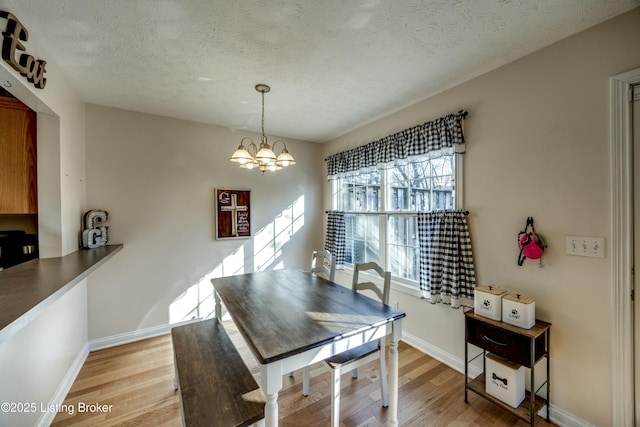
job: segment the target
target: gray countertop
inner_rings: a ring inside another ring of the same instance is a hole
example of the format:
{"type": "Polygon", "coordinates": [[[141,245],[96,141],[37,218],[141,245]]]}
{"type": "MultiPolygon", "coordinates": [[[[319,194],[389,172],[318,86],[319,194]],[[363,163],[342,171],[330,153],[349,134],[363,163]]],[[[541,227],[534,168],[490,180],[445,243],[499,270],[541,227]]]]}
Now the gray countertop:
{"type": "Polygon", "coordinates": [[[0,344],[5,341],[32,320],[40,313],[80,282],[107,260],[124,247],[121,243],[92,249],[82,249],[62,257],[35,259],[4,270],[0,272],[0,344]]]}

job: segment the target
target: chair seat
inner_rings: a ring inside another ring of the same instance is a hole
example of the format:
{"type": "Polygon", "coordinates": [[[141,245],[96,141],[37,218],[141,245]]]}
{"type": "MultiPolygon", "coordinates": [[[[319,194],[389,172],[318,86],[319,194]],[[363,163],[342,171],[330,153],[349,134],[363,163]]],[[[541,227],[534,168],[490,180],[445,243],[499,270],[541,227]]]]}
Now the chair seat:
{"type": "Polygon", "coordinates": [[[352,363],[359,359],[365,357],[379,349],[378,341],[374,341],[362,345],[356,348],[343,352],[325,360],[326,363],[333,369],[338,369],[346,363],[352,363]]]}

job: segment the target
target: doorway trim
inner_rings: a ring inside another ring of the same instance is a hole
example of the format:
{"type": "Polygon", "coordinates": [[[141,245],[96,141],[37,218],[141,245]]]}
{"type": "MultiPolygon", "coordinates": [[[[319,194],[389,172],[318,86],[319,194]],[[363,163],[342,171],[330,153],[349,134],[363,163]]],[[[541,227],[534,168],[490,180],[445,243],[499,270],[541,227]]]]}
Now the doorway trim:
{"type": "Polygon", "coordinates": [[[610,162],[611,196],[611,302],[612,318],[612,425],[634,425],[634,356],[633,305],[631,299],[633,284],[633,156],[631,90],[632,85],[640,83],[640,68],[610,78],[610,162]]]}

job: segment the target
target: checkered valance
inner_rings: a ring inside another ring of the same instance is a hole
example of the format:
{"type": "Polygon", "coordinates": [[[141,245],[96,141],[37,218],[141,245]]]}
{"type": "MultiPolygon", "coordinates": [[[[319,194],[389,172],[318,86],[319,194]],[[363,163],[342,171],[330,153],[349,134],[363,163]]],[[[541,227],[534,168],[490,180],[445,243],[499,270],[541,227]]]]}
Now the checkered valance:
{"type": "Polygon", "coordinates": [[[351,172],[384,164],[394,163],[415,156],[419,156],[448,147],[458,146],[457,152],[464,152],[464,139],[462,127],[462,120],[468,115],[466,111],[459,112],[410,128],[358,147],[332,155],[325,159],[327,163],[329,177],[344,173],[351,172]]]}

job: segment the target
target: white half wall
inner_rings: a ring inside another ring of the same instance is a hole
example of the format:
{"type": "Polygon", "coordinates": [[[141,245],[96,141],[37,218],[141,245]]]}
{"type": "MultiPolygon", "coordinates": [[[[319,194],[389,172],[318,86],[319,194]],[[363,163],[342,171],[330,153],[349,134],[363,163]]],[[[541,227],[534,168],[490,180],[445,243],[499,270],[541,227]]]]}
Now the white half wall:
{"type": "Polygon", "coordinates": [[[0,410],[0,426],[31,427],[39,423],[41,419],[53,419],[54,413],[50,413],[49,405],[62,402],[75,377],[88,353],[87,335],[86,280],[67,293],[34,320],[1,345],[0,352],[0,402],[18,405],[31,404],[26,410],[19,406],[15,406],[16,412],[0,410]]]}

